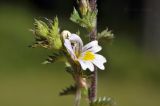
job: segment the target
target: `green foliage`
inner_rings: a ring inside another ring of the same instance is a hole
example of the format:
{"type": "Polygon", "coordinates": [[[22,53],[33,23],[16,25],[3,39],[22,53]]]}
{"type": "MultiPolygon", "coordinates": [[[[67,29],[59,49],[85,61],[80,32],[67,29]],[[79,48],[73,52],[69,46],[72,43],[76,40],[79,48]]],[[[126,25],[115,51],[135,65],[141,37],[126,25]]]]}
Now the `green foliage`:
{"type": "Polygon", "coordinates": [[[65,59],[64,52],[60,51],[53,53],[53,55],[47,57],[49,58],[45,59],[47,60],[43,62],[43,64],[47,64],[56,62],[57,61],[65,61],[65,59]]]}
{"type": "Polygon", "coordinates": [[[59,95],[61,96],[72,95],[76,93],[77,87],[76,85],[72,85],[68,87],[67,87],[60,92],[59,95]]]}
{"type": "Polygon", "coordinates": [[[82,97],[88,97],[88,88],[87,87],[83,87],[82,89],[81,87],[81,93],[82,97]]]}
{"type": "Polygon", "coordinates": [[[89,105],[91,106],[113,106],[114,104],[113,100],[111,98],[101,97],[99,98],[94,102],[89,105]]]}
{"type": "Polygon", "coordinates": [[[92,73],[91,71],[87,69],[85,72],[84,70],[82,74],[83,76],[83,77],[88,79],[93,75],[93,71],[92,73]]]}
{"type": "Polygon", "coordinates": [[[51,48],[50,47],[48,40],[45,38],[39,37],[35,37],[35,41],[36,39],[35,43],[34,43],[28,47],[36,48],[37,47],[47,48],[51,48]]]}
{"type": "Polygon", "coordinates": [[[35,19],[35,24],[34,22],[35,30],[35,34],[42,37],[46,37],[47,36],[49,32],[48,29],[48,25],[44,22],[40,20],[35,19]]]}
{"type": "Polygon", "coordinates": [[[107,29],[103,30],[100,34],[99,32],[97,38],[100,39],[110,40],[114,38],[114,33],[113,35],[112,31],[110,31],[107,29]]]}
{"type": "Polygon", "coordinates": [[[74,71],[75,72],[71,66],[66,66],[65,69],[65,71],[72,75],[74,75],[74,71]]]}
{"type": "Polygon", "coordinates": [[[80,35],[80,31],[79,30],[75,33],[78,35],[80,35]]]}
{"type": "Polygon", "coordinates": [[[49,36],[50,34],[49,38],[51,39],[49,39],[51,43],[51,45],[52,45],[54,49],[61,49],[62,45],[62,42],[60,38],[59,27],[59,22],[57,17],[55,17],[54,21],[50,29],[49,30],[49,36]]]}
{"type": "Polygon", "coordinates": [[[51,25],[51,29],[48,31],[50,31],[50,35],[54,38],[59,37],[59,24],[58,17],[55,17],[53,24],[51,25]]]}
{"type": "Polygon", "coordinates": [[[71,15],[70,20],[76,23],[82,27],[86,28],[89,32],[90,31],[96,26],[96,21],[97,11],[90,12],[89,10],[86,14],[87,15],[85,15],[82,17],[80,17],[80,15],[76,9],[74,7],[74,10],[72,14],[71,15]]]}
{"type": "Polygon", "coordinates": [[[37,20],[35,19],[34,27],[35,26],[34,30],[31,31],[33,31],[35,35],[35,38],[36,42],[30,47],[41,47],[50,49],[54,49],[58,50],[61,49],[62,45],[62,43],[60,37],[59,30],[59,26],[58,26],[59,24],[57,16],[56,19],[55,17],[53,24],[50,20],[49,23],[48,21],[49,25],[44,22],[40,20],[37,20]]]}

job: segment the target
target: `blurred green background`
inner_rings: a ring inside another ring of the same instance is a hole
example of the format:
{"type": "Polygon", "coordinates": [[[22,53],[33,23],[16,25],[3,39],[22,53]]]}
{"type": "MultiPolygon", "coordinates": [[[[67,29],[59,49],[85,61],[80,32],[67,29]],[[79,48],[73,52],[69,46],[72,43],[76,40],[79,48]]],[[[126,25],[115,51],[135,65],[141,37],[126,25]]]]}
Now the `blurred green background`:
{"type": "MultiPolygon", "coordinates": [[[[33,34],[28,30],[33,27],[34,18],[41,18],[45,17],[53,19],[53,17],[57,15],[60,19],[61,29],[67,29],[75,32],[79,29],[83,34],[87,33],[84,30],[68,20],[73,7],[73,0],[13,0],[1,0],[0,3],[0,106],[73,106],[74,96],[63,97],[59,97],[58,94],[63,88],[73,83],[72,78],[65,72],[63,63],[58,63],[46,65],[41,64],[51,52],[40,48],[36,49],[28,48],[28,46],[34,42],[33,34]]],[[[160,59],[159,34],[158,30],[154,30],[159,26],[156,26],[160,20],[152,20],[149,16],[155,17],[151,14],[155,14],[152,5],[148,7],[147,1],[143,0],[99,0],[98,3],[99,12],[98,19],[98,30],[100,31],[106,28],[106,26],[115,33],[115,38],[112,43],[100,42],[100,44],[104,46],[102,53],[108,60],[105,71],[99,71],[98,92],[98,96],[103,96],[112,97],[116,102],[117,106],[159,106],[160,104],[159,100],[160,96],[160,59]],[[150,21],[154,22],[150,25],[150,21]]],[[[83,100],[82,106],[87,106],[83,100]]],[[[156,8],[157,13],[160,10],[156,8]]],[[[159,14],[156,15],[158,18],[159,14]]]]}

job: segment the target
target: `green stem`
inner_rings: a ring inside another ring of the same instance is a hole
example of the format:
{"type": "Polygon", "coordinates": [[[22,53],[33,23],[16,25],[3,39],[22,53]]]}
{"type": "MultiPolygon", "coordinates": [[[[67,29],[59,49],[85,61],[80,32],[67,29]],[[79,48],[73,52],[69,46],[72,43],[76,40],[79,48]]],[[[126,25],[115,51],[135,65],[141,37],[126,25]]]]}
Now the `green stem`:
{"type": "Polygon", "coordinates": [[[75,106],[79,106],[80,105],[81,95],[81,91],[79,87],[76,92],[75,99],[75,106]]]}

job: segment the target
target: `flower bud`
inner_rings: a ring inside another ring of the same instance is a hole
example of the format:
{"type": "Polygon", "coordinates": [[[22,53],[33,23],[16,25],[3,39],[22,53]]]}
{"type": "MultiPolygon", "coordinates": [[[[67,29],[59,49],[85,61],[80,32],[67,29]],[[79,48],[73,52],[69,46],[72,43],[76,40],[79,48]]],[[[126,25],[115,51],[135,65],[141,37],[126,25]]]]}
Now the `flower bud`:
{"type": "Polygon", "coordinates": [[[61,36],[63,40],[68,38],[71,34],[68,30],[64,30],[63,32],[62,30],[61,36]]]}
{"type": "Polygon", "coordinates": [[[88,11],[90,11],[89,1],[87,0],[80,0],[79,3],[79,8],[82,15],[82,16],[86,15],[88,11]]]}

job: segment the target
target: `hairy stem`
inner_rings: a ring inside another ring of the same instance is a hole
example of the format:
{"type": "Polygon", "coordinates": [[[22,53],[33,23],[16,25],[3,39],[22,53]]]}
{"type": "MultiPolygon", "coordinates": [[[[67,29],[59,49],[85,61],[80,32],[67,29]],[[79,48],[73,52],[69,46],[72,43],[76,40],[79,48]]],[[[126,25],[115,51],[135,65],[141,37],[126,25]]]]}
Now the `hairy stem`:
{"type": "Polygon", "coordinates": [[[89,97],[90,103],[94,102],[96,100],[97,92],[97,69],[95,69],[95,72],[94,70],[93,75],[91,79],[91,84],[89,97]]]}
{"type": "MultiPolygon", "coordinates": [[[[89,96],[90,103],[92,103],[96,100],[97,96],[97,78],[98,80],[97,76],[98,77],[97,73],[97,69],[95,66],[95,69],[93,73],[93,75],[91,79],[91,84],[89,96]]],[[[96,25],[95,26],[90,33],[90,39],[91,41],[96,40],[97,36],[97,18],[96,21],[96,25]]],[[[91,10],[94,11],[97,9],[97,2],[96,4],[97,0],[90,0],[89,4],[90,3],[91,10]]]]}
{"type": "Polygon", "coordinates": [[[74,78],[76,82],[77,90],[75,96],[75,105],[73,106],[80,106],[81,96],[81,86],[82,88],[81,84],[82,86],[81,81],[81,72],[80,74],[81,70],[81,67],[78,65],[74,64],[75,68],[74,66],[75,69],[75,73],[76,71],[74,78]]]}

